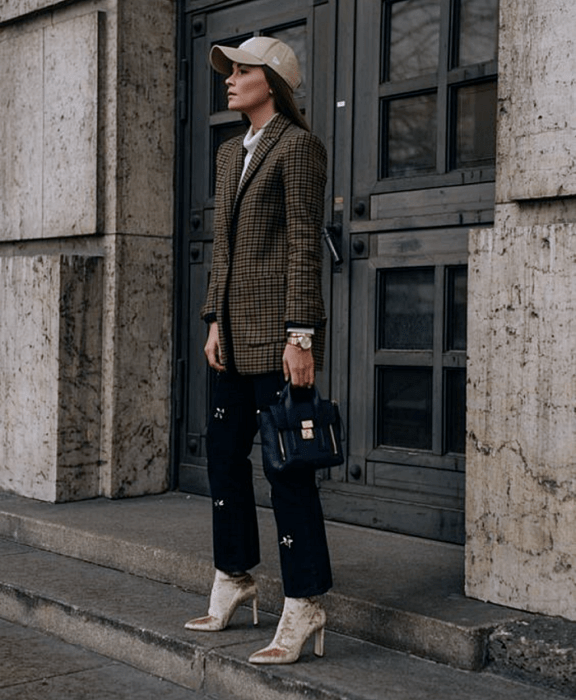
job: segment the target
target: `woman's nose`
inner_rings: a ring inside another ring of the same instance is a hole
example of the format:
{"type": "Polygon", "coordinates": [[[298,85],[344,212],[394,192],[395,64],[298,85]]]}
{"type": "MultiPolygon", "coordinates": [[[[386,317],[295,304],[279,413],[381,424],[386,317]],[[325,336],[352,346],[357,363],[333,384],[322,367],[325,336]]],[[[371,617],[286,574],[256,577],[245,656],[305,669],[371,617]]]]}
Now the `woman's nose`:
{"type": "Polygon", "coordinates": [[[233,74],[232,74],[226,78],[224,82],[225,82],[226,85],[231,85],[233,82],[233,74]]]}

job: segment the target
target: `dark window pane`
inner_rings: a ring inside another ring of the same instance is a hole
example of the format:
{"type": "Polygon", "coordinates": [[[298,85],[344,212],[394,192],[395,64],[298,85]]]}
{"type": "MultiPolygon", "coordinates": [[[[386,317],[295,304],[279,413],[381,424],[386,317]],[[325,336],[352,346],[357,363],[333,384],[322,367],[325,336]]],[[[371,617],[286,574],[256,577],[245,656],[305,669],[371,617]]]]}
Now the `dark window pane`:
{"type": "Polygon", "coordinates": [[[389,81],[397,81],[437,72],[439,52],[440,0],[402,0],[391,5],[388,16],[390,24],[389,30],[388,77],[389,81]]]}
{"type": "Polygon", "coordinates": [[[306,94],[307,78],[307,28],[306,24],[300,24],[264,32],[267,35],[278,39],[289,45],[294,51],[299,61],[302,78],[300,86],[294,91],[294,95],[297,100],[304,98],[306,94]]]}
{"type": "Polygon", "coordinates": [[[235,122],[230,124],[214,127],[211,129],[212,147],[211,170],[211,195],[214,194],[216,175],[216,156],[219,146],[227,140],[235,136],[246,133],[248,127],[242,122],[235,122]]]}
{"type": "Polygon", "coordinates": [[[445,371],[446,409],[446,451],[456,453],[465,453],[465,419],[466,397],[466,374],[464,369],[451,369],[445,371]]]}
{"type": "Polygon", "coordinates": [[[382,165],[382,177],[394,177],[436,171],[436,94],[424,94],[411,97],[384,102],[382,113],[382,131],[384,135],[384,154],[382,165]]]}
{"type": "MultiPolygon", "coordinates": [[[[212,71],[212,113],[228,110],[227,92],[227,88],[224,81],[228,77],[213,70],[212,71]]],[[[217,42],[219,45],[237,47],[253,35],[249,34],[247,35],[239,36],[229,40],[217,42]]]]}
{"type": "Polygon", "coordinates": [[[448,268],[447,277],[447,350],[466,350],[467,309],[467,271],[466,267],[448,268]]]}
{"type": "Polygon", "coordinates": [[[432,368],[378,367],[377,372],[377,444],[382,445],[429,450],[432,446],[432,368]]]}
{"type": "Polygon", "coordinates": [[[495,161],[496,117],[496,82],[486,82],[471,85],[457,89],[456,151],[455,158],[455,168],[476,167],[486,165],[492,165],[495,161]]]}
{"type": "Polygon", "coordinates": [[[459,54],[458,64],[462,66],[489,61],[496,58],[498,29],[498,0],[459,0],[460,19],[459,54]]]}
{"type": "Polygon", "coordinates": [[[379,271],[379,317],[378,321],[379,349],[431,349],[433,344],[434,300],[434,268],[419,269],[383,270],[379,271]]]}

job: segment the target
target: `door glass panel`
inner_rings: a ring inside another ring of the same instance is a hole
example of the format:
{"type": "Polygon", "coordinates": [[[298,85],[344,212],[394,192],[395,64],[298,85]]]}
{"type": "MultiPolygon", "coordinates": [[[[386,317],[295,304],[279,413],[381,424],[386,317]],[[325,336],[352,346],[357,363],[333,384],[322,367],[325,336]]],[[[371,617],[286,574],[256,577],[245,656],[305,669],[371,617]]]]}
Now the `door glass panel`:
{"type": "Polygon", "coordinates": [[[433,345],[434,299],[434,268],[416,269],[409,269],[379,271],[379,311],[378,348],[383,349],[431,349],[433,345]]]}
{"type": "Polygon", "coordinates": [[[465,86],[456,90],[457,113],[456,136],[456,168],[464,168],[474,166],[493,164],[496,150],[496,82],[491,82],[465,86]]]}
{"type": "Polygon", "coordinates": [[[446,410],[446,452],[463,454],[465,451],[465,411],[466,389],[466,373],[464,369],[446,369],[445,374],[446,410]]]}
{"type": "Polygon", "coordinates": [[[460,0],[459,4],[460,14],[459,57],[458,64],[462,66],[489,61],[496,58],[497,46],[498,14],[498,0],[460,0]]]}
{"type": "Polygon", "coordinates": [[[447,269],[447,330],[446,335],[447,339],[446,350],[466,350],[467,310],[467,271],[466,267],[457,267],[447,269]]]}
{"type": "Polygon", "coordinates": [[[265,33],[267,35],[278,39],[288,44],[294,51],[299,61],[302,79],[300,86],[294,92],[294,97],[298,100],[306,96],[307,74],[307,29],[306,24],[298,24],[279,29],[275,29],[265,33]]]}
{"type": "Polygon", "coordinates": [[[376,432],[378,445],[430,450],[432,446],[432,368],[377,367],[377,428],[376,432]]]}
{"type": "Polygon", "coordinates": [[[395,177],[426,172],[434,172],[436,168],[436,94],[425,94],[407,98],[384,101],[382,113],[384,140],[384,153],[381,177],[395,177]]]}
{"type": "Polygon", "coordinates": [[[495,159],[496,117],[496,82],[486,82],[462,87],[456,90],[457,112],[456,154],[455,163],[456,168],[461,168],[493,164],[495,159]]]}
{"type": "Polygon", "coordinates": [[[439,0],[402,0],[391,5],[389,15],[389,37],[388,80],[397,81],[433,73],[437,70],[439,53],[440,5],[439,0]]]}

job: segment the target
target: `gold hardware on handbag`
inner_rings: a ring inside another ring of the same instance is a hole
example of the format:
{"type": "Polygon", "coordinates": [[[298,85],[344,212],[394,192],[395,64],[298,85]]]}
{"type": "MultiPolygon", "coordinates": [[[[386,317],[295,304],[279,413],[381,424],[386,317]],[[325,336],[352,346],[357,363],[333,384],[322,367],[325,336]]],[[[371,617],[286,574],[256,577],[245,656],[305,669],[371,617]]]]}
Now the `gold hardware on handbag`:
{"type": "Polygon", "coordinates": [[[301,428],[302,439],[306,440],[310,440],[314,439],[314,424],[313,420],[303,420],[301,423],[302,430],[301,428]]]}

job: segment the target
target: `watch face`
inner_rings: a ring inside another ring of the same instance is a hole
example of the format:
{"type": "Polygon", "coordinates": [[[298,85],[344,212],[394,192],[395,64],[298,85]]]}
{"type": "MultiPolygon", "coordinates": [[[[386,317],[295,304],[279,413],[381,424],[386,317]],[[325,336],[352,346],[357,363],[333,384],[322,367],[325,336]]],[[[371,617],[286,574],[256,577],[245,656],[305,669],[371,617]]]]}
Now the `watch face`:
{"type": "Polygon", "coordinates": [[[306,336],[302,336],[300,339],[300,343],[299,343],[302,349],[306,350],[310,349],[312,345],[312,339],[306,336]]]}

